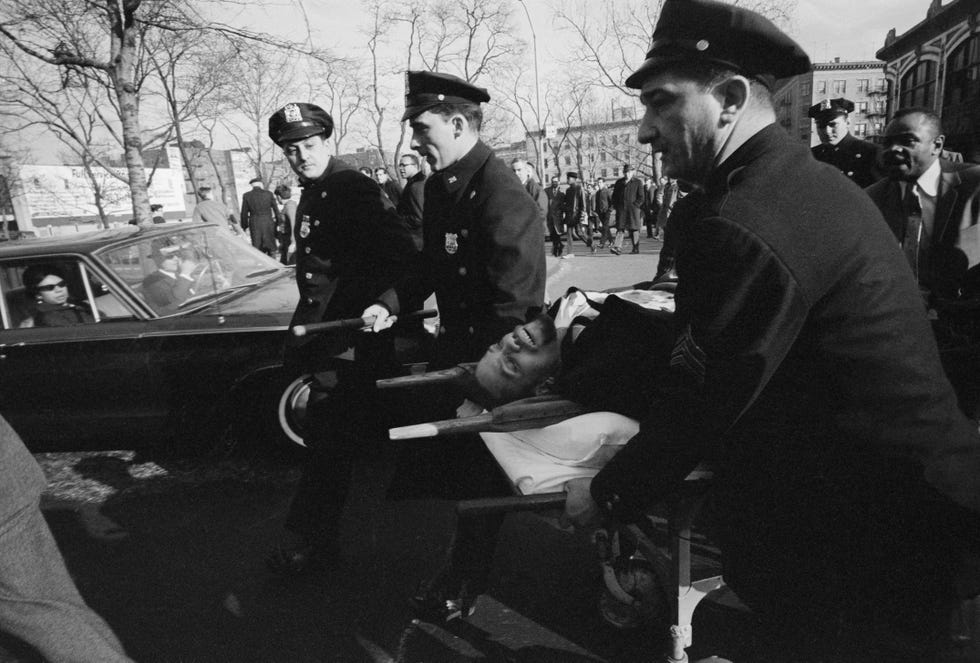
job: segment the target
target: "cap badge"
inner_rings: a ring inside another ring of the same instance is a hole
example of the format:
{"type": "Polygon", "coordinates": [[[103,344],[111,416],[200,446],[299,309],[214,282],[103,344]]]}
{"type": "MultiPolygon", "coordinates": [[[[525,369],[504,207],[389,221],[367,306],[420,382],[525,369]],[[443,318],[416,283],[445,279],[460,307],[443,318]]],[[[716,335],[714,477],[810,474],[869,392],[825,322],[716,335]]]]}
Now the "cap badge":
{"type": "Polygon", "coordinates": [[[458,242],[456,233],[445,233],[445,249],[447,254],[452,255],[456,254],[458,250],[458,242]]]}
{"type": "Polygon", "coordinates": [[[445,99],[445,95],[443,94],[439,94],[438,93],[437,98],[440,101],[444,101],[445,99]]]}
{"type": "Polygon", "coordinates": [[[287,104],[283,109],[286,122],[302,122],[302,114],[300,108],[295,104],[287,104]]]}
{"type": "Polygon", "coordinates": [[[697,50],[702,52],[707,50],[710,45],[707,40],[701,39],[694,45],[697,50]]]}
{"type": "Polygon", "coordinates": [[[301,221],[299,232],[300,238],[307,238],[310,233],[310,219],[309,215],[303,215],[301,221]]]}
{"type": "Polygon", "coordinates": [[[453,175],[448,178],[448,183],[452,184],[456,182],[457,181],[457,177],[453,175]]]}

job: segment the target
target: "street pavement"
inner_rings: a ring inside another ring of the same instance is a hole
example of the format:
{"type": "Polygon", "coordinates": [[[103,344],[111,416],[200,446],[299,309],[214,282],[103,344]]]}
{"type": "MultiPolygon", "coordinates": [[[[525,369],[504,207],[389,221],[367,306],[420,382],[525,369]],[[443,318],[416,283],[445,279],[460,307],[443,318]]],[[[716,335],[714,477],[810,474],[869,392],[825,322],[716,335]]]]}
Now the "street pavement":
{"type": "MultiPolygon", "coordinates": [[[[112,625],[134,659],[147,662],[448,663],[476,661],[534,663],[636,662],[665,660],[667,625],[655,622],[628,632],[605,625],[597,611],[601,574],[592,543],[559,528],[545,515],[522,513],[508,516],[497,550],[489,591],[478,599],[472,619],[446,626],[413,621],[405,599],[440,566],[454,523],[453,504],[430,500],[385,500],[392,465],[393,447],[367,448],[342,528],[342,558],[321,572],[303,578],[279,579],[265,571],[263,558],[282,537],[282,523],[300,471],[294,459],[271,456],[194,459],[173,458],[165,454],[118,452],[37,455],[51,483],[42,505],[83,596],[112,625]]],[[[652,278],[661,244],[644,238],[640,255],[591,254],[577,243],[574,259],[548,259],[548,296],[554,299],[572,285],[587,289],[622,287],[652,278]]],[[[706,600],[694,615],[694,656],[717,654],[742,662],[760,650],[759,633],[750,615],[706,600]]],[[[695,575],[718,574],[718,554],[708,543],[695,548],[695,575]]],[[[22,646],[0,639],[0,663],[36,661],[22,646]]],[[[974,650],[947,661],[980,661],[974,650]]]]}

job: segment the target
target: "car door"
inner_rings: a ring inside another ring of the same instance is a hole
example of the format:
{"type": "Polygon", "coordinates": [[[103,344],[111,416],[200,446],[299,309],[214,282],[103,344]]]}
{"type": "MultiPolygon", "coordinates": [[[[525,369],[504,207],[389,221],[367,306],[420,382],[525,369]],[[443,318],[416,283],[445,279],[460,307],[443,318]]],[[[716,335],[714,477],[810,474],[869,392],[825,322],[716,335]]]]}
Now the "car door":
{"type": "Polygon", "coordinates": [[[0,265],[0,303],[3,323],[0,338],[0,410],[33,448],[132,448],[166,435],[167,409],[153,389],[149,389],[149,345],[140,341],[148,320],[128,304],[126,295],[98,274],[98,267],[81,255],[48,255],[38,257],[6,259],[0,265]],[[78,324],[47,326],[33,324],[39,301],[23,284],[24,271],[32,264],[63,273],[72,300],[87,311],[90,321],[78,324]]]}

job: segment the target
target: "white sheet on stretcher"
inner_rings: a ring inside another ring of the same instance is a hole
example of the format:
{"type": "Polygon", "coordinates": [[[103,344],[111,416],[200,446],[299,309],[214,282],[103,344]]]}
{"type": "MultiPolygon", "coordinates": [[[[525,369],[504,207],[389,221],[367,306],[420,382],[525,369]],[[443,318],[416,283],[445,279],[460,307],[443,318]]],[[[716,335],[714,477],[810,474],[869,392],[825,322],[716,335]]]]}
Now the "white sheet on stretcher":
{"type": "Polygon", "coordinates": [[[479,433],[486,445],[512,483],[521,494],[529,494],[562,491],[567,481],[577,478],[591,478],[639,431],[639,425],[636,420],[611,412],[594,412],[577,416],[543,428],[502,433],[494,432],[479,433]]]}
{"type": "MultiPolygon", "coordinates": [[[[635,420],[610,412],[596,412],[578,416],[544,428],[504,433],[480,433],[483,440],[517,490],[523,494],[563,491],[565,482],[575,478],[590,478],[638,432],[639,426],[635,420]]],[[[593,317],[599,313],[589,302],[602,303],[610,294],[603,292],[586,292],[572,288],[562,298],[555,319],[556,328],[570,327],[576,319],[593,317]]],[[[642,290],[627,290],[614,293],[617,297],[646,308],[670,311],[674,310],[673,292],[642,290]]]]}

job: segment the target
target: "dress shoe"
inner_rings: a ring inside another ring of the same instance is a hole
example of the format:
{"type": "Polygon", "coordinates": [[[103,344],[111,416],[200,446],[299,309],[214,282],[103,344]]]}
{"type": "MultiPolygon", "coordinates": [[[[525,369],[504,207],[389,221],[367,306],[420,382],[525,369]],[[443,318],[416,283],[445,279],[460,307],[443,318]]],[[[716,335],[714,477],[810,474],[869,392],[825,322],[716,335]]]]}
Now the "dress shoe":
{"type": "Polygon", "coordinates": [[[638,254],[640,253],[639,248],[638,246],[634,246],[631,251],[631,254],[638,254]]]}
{"type": "Polygon", "coordinates": [[[619,248],[615,247],[611,247],[610,249],[611,253],[615,255],[619,255],[621,254],[621,250],[619,248]]]}

